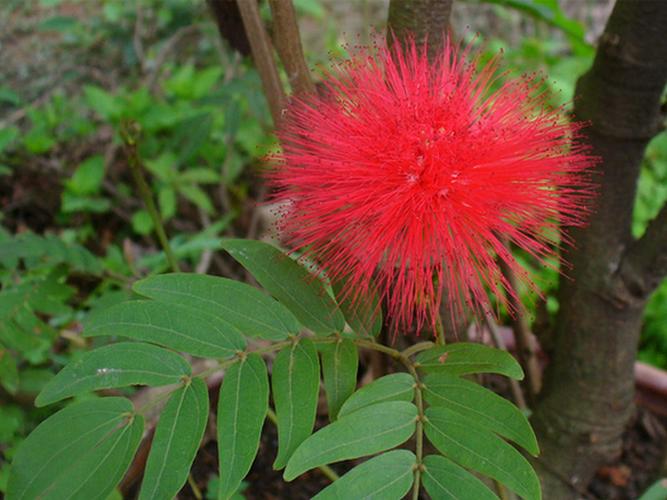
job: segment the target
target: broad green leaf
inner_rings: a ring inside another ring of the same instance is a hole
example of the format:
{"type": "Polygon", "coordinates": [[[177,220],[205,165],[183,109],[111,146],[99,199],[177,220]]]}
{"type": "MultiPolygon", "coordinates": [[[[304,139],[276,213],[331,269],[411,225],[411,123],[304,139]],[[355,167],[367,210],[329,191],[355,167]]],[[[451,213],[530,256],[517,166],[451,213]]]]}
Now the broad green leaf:
{"type": "Polygon", "coordinates": [[[135,385],[161,386],[178,383],[191,374],[190,366],[180,355],[153,345],[139,342],[123,342],[98,348],[83,355],[80,359],[71,362],[48,383],[36,398],[35,403],[38,407],[47,405],[65,398],[86,392],[107,388],[114,388],[135,385]]]}
{"type": "Polygon", "coordinates": [[[224,278],[196,274],[174,273],[153,276],[135,283],[133,289],[140,294],[163,302],[186,305],[204,314],[222,318],[234,326],[245,335],[272,340],[281,340],[300,331],[301,327],[293,314],[277,301],[258,290],[246,284],[224,278]]]}
{"type": "Polygon", "coordinates": [[[81,402],[69,406],[43,421],[26,439],[20,446],[13,461],[6,493],[6,500],[32,499],[53,500],[71,499],[90,500],[104,500],[123,477],[138,447],[143,431],[143,417],[134,414],[132,404],[127,399],[114,397],[81,402]]]}
{"type": "Polygon", "coordinates": [[[345,401],[354,391],[357,383],[358,357],[358,350],[355,344],[347,339],[339,339],[336,343],[323,345],[320,349],[322,361],[323,380],[326,393],[329,415],[331,421],[335,420],[342,405],[345,401]]]}
{"type": "Polygon", "coordinates": [[[647,490],[643,493],[639,500],[663,500],[667,499],[667,479],[663,478],[657,481],[647,490]]]}
{"type": "Polygon", "coordinates": [[[146,235],[152,231],[154,226],[153,221],[149,213],[145,210],[141,209],[136,212],[132,215],[131,221],[133,230],[137,233],[142,235],[146,235]]]}
{"type": "Polygon", "coordinates": [[[177,205],[176,194],[174,190],[171,186],[164,186],[159,190],[158,195],[158,203],[163,220],[167,220],[171,218],[175,214],[177,209],[177,205]]]}
{"type": "Polygon", "coordinates": [[[483,482],[463,468],[443,456],[437,455],[431,455],[424,458],[423,462],[425,469],[422,474],[422,482],[427,492],[433,500],[498,500],[498,498],[483,482]]]}
{"type": "Polygon", "coordinates": [[[103,181],[105,173],[105,163],[103,155],[94,155],[82,162],[74,172],[71,178],[65,183],[67,188],[72,192],[79,195],[89,195],[96,194],[99,190],[103,181]]]}
{"type": "Polygon", "coordinates": [[[383,321],[382,316],[382,311],[379,298],[376,290],[372,289],[366,294],[356,297],[348,289],[347,280],[341,279],[332,282],[332,288],[335,295],[339,301],[339,305],[347,323],[350,327],[357,335],[375,337],[380,333],[383,321]]]}
{"type": "Polygon", "coordinates": [[[217,417],[217,432],[220,468],[218,498],[226,500],[233,496],[252,465],[257,453],[262,429],[268,408],[269,384],[266,366],[260,355],[250,354],[244,359],[233,365],[226,371],[220,393],[217,417]]]}
{"type": "Polygon", "coordinates": [[[409,450],[394,450],[372,458],[354,468],[316,495],[312,500],[329,500],[350,499],[361,500],[366,499],[401,500],[407,493],[413,484],[414,474],[413,468],[416,463],[416,456],[409,450]]]}
{"type": "Polygon", "coordinates": [[[399,445],[411,437],[415,430],[417,409],[412,403],[401,401],[391,401],[368,406],[338,420],[321,429],[304,441],[296,450],[288,462],[284,475],[285,480],[290,481],[305,472],[319,466],[339,461],[357,458],[386,450],[399,445]]]}
{"type": "Polygon", "coordinates": [[[294,451],[312,432],[316,416],[320,379],[320,368],[316,348],[310,339],[301,339],[289,347],[282,350],[277,355],[273,365],[271,382],[276,411],[279,442],[278,454],[273,466],[276,470],[284,467],[294,451]]]}
{"type": "Polygon", "coordinates": [[[84,328],[84,336],[99,336],[104,335],[121,336],[158,344],[198,356],[209,357],[229,357],[245,348],[245,342],[237,328],[221,319],[208,316],[204,317],[188,307],[174,304],[165,304],[155,301],[133,300],[111,306],[91,314],[84,328]]]}
{"type": "Polygon", "coordinates": [[[178,192],[198,207],[208,214],[212,213],[214,209],[213,205],[207,193],[197,185],[191,184],[178,185],[178,192]]]}
{"type": "Polygon", "coordinates": [[[473,382],[443,373],[427,375],[424,380],[425,388],[424,392],[426,400],[432,406],[444,406],[479,425],[515,442],[535,456],[540,452],[535,435],[525,415],[512,403],[491,391],[473,382]]]}
{"type": "Polygon", "coordinates": [[[344,319],[338,307],[326,291],[320,280],[309,272],[305,268],[271,245],[259,241],[235,239],[225,239],[221,246],[226,250],[253,275],[262,286],[291,311],[302,324],[317,334],[327,334],[343,331],[344,319]]]}
{"type": "Polygon", "coordinates": [[[425,426],[426,435],[433,445],[446,457],[465,467],[479,472],[495,479],[528,500],[541,499],[540,482],[530,464],[519,451],[489,430],[475,424],[469,419],[444,407],[430,407],[425,411],[427,419],[425,426]]]}
{"type": "Polygon", "coordinates": [[[396,373],[381,377],[356,391],[344,402],[338,414],[339,418],[349,414],[359,409],[373,404],[390,401],[412,401],[414,397],[415,382],[413,377],[407,373],[396,373]]]}
{"type": "Polygon", "coordinates": [[[452,375],[462,375],[476,373],[496,373],[520,380],[524,377],[521,367],[513,356],[505,351],[489,347],[481,344],[460,342],[431,348],[418,354],[417,359],[418,367],[428,373],[446,373],[452,375]]]}
{"type": "Polygon", "coordinates": [[[3,348],[0,343],[0,385],[11,394],[15,394],[19,387],[19,375],[16,360],[9,351],[3,348]]]}
{"type": "Polygon", "coordinates": [[[209,411],[208,391],[205,382],[199,378],[193,378],[191,382],[174,392],[162,412],[155,433],[148,458],[140,493],[139,500],[174,498],[185,483],[202,439],[207,423],[209,411]]]}

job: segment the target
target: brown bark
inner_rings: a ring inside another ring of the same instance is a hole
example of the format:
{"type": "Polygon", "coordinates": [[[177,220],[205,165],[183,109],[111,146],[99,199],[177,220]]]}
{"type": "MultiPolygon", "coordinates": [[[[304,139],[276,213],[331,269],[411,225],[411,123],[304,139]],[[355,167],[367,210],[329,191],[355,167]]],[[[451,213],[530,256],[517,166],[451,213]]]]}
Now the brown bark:
{"type": "Polygon", "coordinates": [[[291,0],[269,0],[273,18],[274,35],[273,40],[279,55],[287,73],[293,94],[314,93],[315,89],[303,53],[295,11],[291,0]]]}
{"type": "Polygon", "coordinates": [[[279,125],[286,98],[278,72],[271,43],[262,21],[257,3],[253,0],[237,0],[239,11],[251,49],[253,59],[261,80],[264,92],[267,99],[275,127],[279,125]]]}
{"type": "Polygon", "coordinates": [[[405,40],[407,36],[412,36],[418,45],[428,42],[429,59],[433,57],[440,49],[447,31],[453,0],[391,0],[389,7],[388,22],[388,38],[392,41],[392,34],[399,41],[405,40]]]}
{"type": "Polygon", "coordinates": [[[603,34],[593,66],[577,83],[576,118],[592,123],[586,132],[593,151],[603,159],[598,168],[599,195],[588,227],[571,231],[576,247],[566,257],[573,265],[572,280],[562,279],[553,360],[547,371],[544,388],[533,419],[543,452],[537,464],[542,476],[545,499],[575,498],[575,492],[584,489],[599,466],[620,453],[623,430],[634,409],[634,365],[643,309],[650,294],[667,272],[665,252],[667,245],[667,214],[665,209],[639,241],[632,241],[631,224],[637,178],[646,145],[658,129],[660,118],[660,97],[667,80],[667,46],[664,29],[667,24],[667,2],[659,0],[618,0],[603,34]]]}

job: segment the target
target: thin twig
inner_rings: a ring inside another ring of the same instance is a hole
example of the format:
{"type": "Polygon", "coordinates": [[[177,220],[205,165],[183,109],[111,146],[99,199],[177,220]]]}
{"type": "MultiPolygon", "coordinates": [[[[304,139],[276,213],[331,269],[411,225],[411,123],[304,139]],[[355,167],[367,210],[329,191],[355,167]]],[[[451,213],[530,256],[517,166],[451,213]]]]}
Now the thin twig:
{"type": "Polygon", "coordinates": [[[291,88],[294,94],[314,93],[315,89],[305,60],[299,33],[298,25],[292,0],[269,0],[273,19],[273,39],[278,53],[287,73],[291,88]]]}
{"type": "MultiPolygon", "coordinates": [[[[490,332],[494,342],[499,349],[507,351],[507,349],[503,339],[493,318],[490,312],[485,312],[484,319],[485,323],[490,332]]],[[[510,385],[514,399],[518,407],[525,411],[528,407],[520,385],[514,378],[509,378],[510,385]]]]}
{"type": "Polygon", "coordinates": [[[254,61],[262,83],[274,124],[277,128],[280,122],[285,100],[285,94],[278,73],[270,41],[263,24],[256,1],[236,0],[250,45],[254,61]]]}
{"type": "MultiPolygon", "coordinates": [[[[510,307],[513,313],[510,320],[516,343],[518,357],[526,375],[526,384],[528,400],[534,404],[535,398],[541,389],[542,381],[542,375],[534,343],[532,342],[530,330],[526,317],[525,309],[523,305],[516,295],[508,293],[507,298],[510,307]]],[[[518,293],[518,281],[513,269],[502,258],[498,258],[498,262],[502,273],[512,290],[518,293]]],[[[504,244],[509,249],[509,242],[505,239],[504,244]]]]}
{"type": "Polygon", "coordinates": [[[137,145],[138,127],[136,123],[128,122],[124,122],[121,126],[121,136],[123,140],[128,163],[140,195],[153,222],[155,231],[159,241],[165,253],[166,258],[174,272],[180,272],[180,267],[170,245],[159,213],[154,202],[152,192],[143,175],[143,165],[137,149],[137,145]]]}

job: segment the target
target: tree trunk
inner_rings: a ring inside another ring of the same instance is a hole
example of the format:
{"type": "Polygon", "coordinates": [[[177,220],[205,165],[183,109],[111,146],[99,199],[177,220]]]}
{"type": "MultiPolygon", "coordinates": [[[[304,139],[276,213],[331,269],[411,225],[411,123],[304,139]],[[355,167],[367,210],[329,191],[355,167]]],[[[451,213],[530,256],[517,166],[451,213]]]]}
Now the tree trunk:
{"type": "Polygon", "coordinates": [[[564,257],[574,266],[568,274],[574,279],[562,279],[553,359],[546,373],[545,385],[533,419],[543,453],[536,464],[542,476],[545,498],[559,500],[576,497],[586,486],[599,466],[620,454],[624,428],[634,409],[634,366],[643,310],[649,295],[667,272],[665,249],[667,245],[667,210],[663,210],[640,240],[632,241],[631,225],[637,179],[646,144],[660,130],[660,97],[667,80],[667,41],[664,36],[667,23],[667,2],[660,0],[619,0],[615,6],[601,39],[593,67],[577,82],[576,119],[589,121],[591,126],[585,130],[594,153],[603,159],[598,168],[599,195],[588,227],[571,231],[576,247],[564,257]]]}
{"type": "Polygon", "coordinates": [[[441,48],[447,31],[453,0],[391,0],[389,5],[388,24],[388,39],[393,42],[394,36],[400,43],[408,37],[413,37],[418,46],[426,42],[428,46],[429,59],[433,58],[441,48]]]}

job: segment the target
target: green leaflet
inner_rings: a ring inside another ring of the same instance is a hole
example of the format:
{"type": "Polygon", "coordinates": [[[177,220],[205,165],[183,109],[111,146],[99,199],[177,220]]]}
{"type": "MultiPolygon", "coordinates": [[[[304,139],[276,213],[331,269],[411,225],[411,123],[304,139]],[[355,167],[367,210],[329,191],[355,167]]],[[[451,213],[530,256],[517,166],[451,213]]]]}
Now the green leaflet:
{"type": "Polygon", "coordinates": [[[126,337],[158,344],[198,356],[218,358],[230,357],[245,348],[245,341],[237,328],[223,320],[209,316],[204,317],[193,310],[182,305],[164,304],[157,301],[133,300],[111,306],[92,314],[84,326],[84,336],[110,335],[126,337]]]}
{"type": "Polygon", "coordinates": [[[539,479],[529,463],[520,452],[490,431],[473,423],[468,419],[445,407],[429,407],[425,413],[427,418],[425,429],[427,437],[443,455],[466,468],[478,471],[497,480],[528,500],[540,499],[541,495],[539,479]]]}
{"type": "Polygon", "coordinates": [[[414,397],[415,380],[409,373],[396,373],[381,377],[356,391],[345,401],[340,410],[338,416],[342,417],[351,413],[363,407],[382,402],[391,401],[412,401],[414,397]]]}
{"type": "Polygon", "coordinates": [[[459,342],[442,346],[437,346],[418,354],[416,359],[419,369],[427,373],[446,373],[452,375],[462,375],[476,373],[496,373],[512,378],[521,380],[524,375],[521,367],[512,355],[505,351],[474,343],[459,342]]]}
{"type": "Polygon", "coordinates": [[[312,500],[330,500],[349,499],[362,500],[369,499],[399,500],[403,498],[411,488],[414,478],[413,468],[416,462],[416,456],[409,450],[393,450],[372,458],[354,468],[320,492],[312,500]]]}
{"type": "Polygon", "coordinates": [[[377,453],[399,445],[409,439],[415,431],[417,408],[411,403],[400,401],[391,401],[368,406],[339,419],[318,431],[303,442],[290,458],[283,477],[288,481],[311,469],[322,465],[377,453]]]}
{"type": "Polygon", "coordinates": [[[504,437],[512,440],[523,447],[533,455],[538,455],[539,449],[535,435],[525,415],[512,403],[491,391],[473,382],[443,373],[437,373],[426,376],[424,380],[425,388],[424,392],[426,401],[432,406],[444,406],[477,424],[495,432],[504,437]]]}
{"type": "Polygon", "coordinates": [[[318,355],[313,342],[308,339],[302,339],[279,352],[273,364],[272,377],[272,390],[276,409],[279,444],[278,455],[273,465],[274,469],[282,469],[296,448],[311,434],[315,421],[320,379],[320,371],[318,355]]]}
{"type": "Polygon", "coordinates": [[[332,344],[326,344],[320,347],[322,366],[323,378],[327,401],[330,420],[335,420],[344,401],[353,393],[357,383],[358,357],[358,350],[355,344],[347,339],[340,339],[332,344]]]}
{"type": "Polygon", "coordinates": [[[134,414],[132,405],[128,399],[113,397],[75,403],[54,414],[38,426],[19,447],[12,464],[6,495],[7,500],[35,499],[52,500],[72,499],[89,500],[105,500],[122,478],[133,458],[143,433],[143,417],[134,414]]]}
{"type": "Polygon", "coordinates": [[[278,302],[257,289],[246,284],[224,278],[197,274],[176,273],[153,276],[136,282],[133,287],[136,292],[147,297],[171,304],[180,304],[185,305],[203,314],[221,318],[233,325],[244,335],[272,340],[283,340],[290,334],[296,334],[301,330],[301,326],[291,312],[278,302]]]}
{"type": "Polygon", "coordinates": [[[341,279],[342,280],[332,281],[332,288],[336,297],[339,299],[339,305],[347,323],[354,332],[361,337],[366,336],[375,337],[380,333],[383,322],[379,296],[376,289],[371,289],[368,294],[356,298],[348,292],[347,280],[341,279]]]}
{"type": "Polygon", "coordinates": [[[263,425],[268,410],[269,384],[266,366],[260,355],[250,354],[244,359],[233,365],[226,371],[220,393],[217,417],[217,432],[220,468],[218,498],[227,499],[233,495],[250,469],[257,453],[263,425]]]}
{"type": "Polygon", "coordinates": [[[71,396],[100,389],[123,387],[134,385],[160,386],[178,383],[191,374],[190,365],[178,354],[150,344],[135,342],[124,342],[98,348],[85,354],[79,359],[71,362],[53,378],[49,382],[35,399],[36,407],[44,406],[71,396]]]}
{"type": "Polygon", "coordinates": [[[424,458],[423,462],[425,469],[422,475],[422,481],[425,488],[433,500],[498,500],[497,496],[476,477],[450,460],[440,455],[431,455],[424,458]]]}
{"type": "Polygon", "coordinates": [[[209,410],[208,391],[205,383],[202,379],[194,378],[191,382],[174,392],[162,412],[155,433],[147,462],[139,498],[139,500],[152,500],[168,498],[174,498],[185,483],[205,431],[209,410]]]}
{"type": "Polygon", "coordinates": [[[251,273],[263,287],[291,311],[302,324],[320,336],[344,330],[344,319],[338,307],[326,291],[320,280],[295,261],[273,246],[256,240],[227,239],[222,242],[222,247],[251,273]]]}

